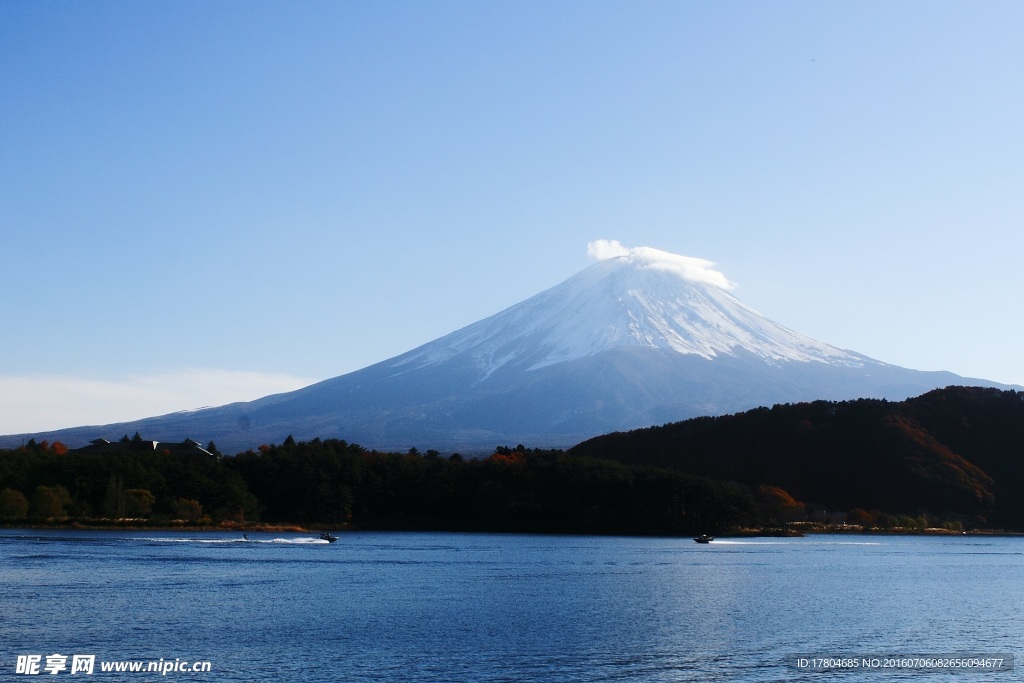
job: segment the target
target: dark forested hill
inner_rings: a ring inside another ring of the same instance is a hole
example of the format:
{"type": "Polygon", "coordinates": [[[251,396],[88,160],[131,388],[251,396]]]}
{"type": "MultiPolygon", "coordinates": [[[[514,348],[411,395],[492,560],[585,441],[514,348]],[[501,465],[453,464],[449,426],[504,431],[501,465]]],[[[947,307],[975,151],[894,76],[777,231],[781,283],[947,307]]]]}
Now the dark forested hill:
{"type": "Polygon", "coordinates": [[[798,501],[834,510],[864,509],[889,513],[953,515],[973,525],[1024,527],[1024,393],[982,388],[949,387],[900,402],[868,400],[777,405],[728,416],[703,418],[599,437],[581,443],[570,451],[574,455],[613,459],[626,464],[656,466],[756,487],[774,487],[798,501]]]}

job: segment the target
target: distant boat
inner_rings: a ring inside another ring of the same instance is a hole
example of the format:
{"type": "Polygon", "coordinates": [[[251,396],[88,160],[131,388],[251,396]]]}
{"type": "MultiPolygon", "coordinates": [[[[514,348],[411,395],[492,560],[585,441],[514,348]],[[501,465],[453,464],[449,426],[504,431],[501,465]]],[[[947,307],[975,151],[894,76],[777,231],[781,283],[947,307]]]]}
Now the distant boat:
{"type": "Polygon", "coordinates": [[[339,537],[331,535],[328,531],[323,531],[318,538],[321,540],[325,540],[329,543],[333,543],[337,541],[339,537]]]}
{"type": "Polygon", "coordinates": [[[707,544],[714,540],[714,537],[706,534],[701,534],[703,535],[697,537],[693,539],[696,543],[707,544]]]}

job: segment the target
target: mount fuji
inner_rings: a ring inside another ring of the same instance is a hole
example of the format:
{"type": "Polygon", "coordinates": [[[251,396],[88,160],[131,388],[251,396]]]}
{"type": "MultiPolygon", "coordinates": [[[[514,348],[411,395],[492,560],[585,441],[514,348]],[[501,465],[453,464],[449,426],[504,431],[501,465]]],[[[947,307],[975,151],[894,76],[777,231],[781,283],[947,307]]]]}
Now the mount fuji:
{"type": "Polygon", "coordinates": [[[413,447],[471,452],[513,442],[542,447],[567,447],[592,436],[700,416],[736,412],[760,406],[823,399],[885,398],[900,400],[955,383],[1010,388],[945,372],[924,372],[897,367],[810,338],[769,320],[731,295],[732,283],[709,262],[645,247],[627,249],[617,242],[597,241],[588,248],[599,261],[564,282],[492,316],[391,359],[294,391],[252,401],[99,427],[78,427],[33,436],[77,446],[100,436],[111,438],[137,431],[150,440],[180,441],[187,437],[215,441],[225,453],[286,439],[339,438],[377,449],[404,450],[413,447]]]}

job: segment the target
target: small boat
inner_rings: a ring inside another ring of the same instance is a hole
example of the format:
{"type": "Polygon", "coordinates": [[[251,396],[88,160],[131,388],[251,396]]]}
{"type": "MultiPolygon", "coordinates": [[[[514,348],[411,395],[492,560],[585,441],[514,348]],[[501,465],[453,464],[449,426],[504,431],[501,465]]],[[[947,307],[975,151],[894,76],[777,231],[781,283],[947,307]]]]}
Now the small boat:
{"type": "Polygon", "coordinates": [[[693,539],[696,543],[707,544],[714,540],[714,537],[706,534],[701,534],[703,535],[697,537],[693,539]]]}
{"type": "Polygon", "coordinates": [[[328,531],[323,531],[319,537],[320,540],[324,540],[329,543],[333,543],[338,540],[338,537],[331,535],[328,531]]]}

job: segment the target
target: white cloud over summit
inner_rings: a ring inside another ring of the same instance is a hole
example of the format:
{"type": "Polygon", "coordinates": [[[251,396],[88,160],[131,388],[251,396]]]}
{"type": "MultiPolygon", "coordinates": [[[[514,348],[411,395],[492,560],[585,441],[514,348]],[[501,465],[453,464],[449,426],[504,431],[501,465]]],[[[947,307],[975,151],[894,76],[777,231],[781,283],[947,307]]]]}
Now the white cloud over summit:
{"type": "Polygon", "coordinates": [[[637,264],[642,267],[672,272],[685,280],[713,285],[725,290],[731,290],[736,286],[721,272],[713,268],[714,262],[699,258],[679,255],[649,247],[626,247],[617,240],[608,240],[600,239],[587,244],[588,257],[598,261],[616,258],[625,258],[628,262],[637,264]]]}

